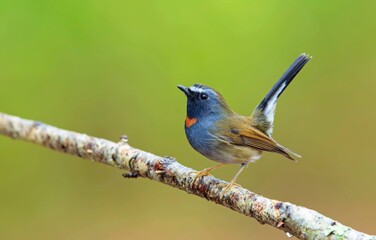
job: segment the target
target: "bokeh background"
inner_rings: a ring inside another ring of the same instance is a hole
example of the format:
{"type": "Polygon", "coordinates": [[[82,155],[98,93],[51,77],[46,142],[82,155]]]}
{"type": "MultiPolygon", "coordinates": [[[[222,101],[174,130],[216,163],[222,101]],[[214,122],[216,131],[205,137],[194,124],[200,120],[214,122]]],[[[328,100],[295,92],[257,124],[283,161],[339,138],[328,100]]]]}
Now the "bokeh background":
{"type": "MultiPolygon", "coordinates": [[[[192,150],[184,135],[185,97],[175,86],[203,83],[214,87],[223,94],[234,111],[245,115],[250,113],[285,70],[302,51],[314,56],[281,98],[277,109],[274,138],[304,157],[296,164],[275,154],[265,154],[261,161],[249,166],[238,180],[241,185],[270,198],[291,202],[311,208],[354,228],[372,234],[376,234],[374,218],[376,211],[376,163],[375,159],[376,101],[376,1],[158,1],[38,0],[1,0],[0,8],[0,111],[64,128],[116,141],[121,134],[128,134],[132,146],[160,155],[174,156],[182,163],[198,170],[215,164],[192,150]]],[[[0,136],[0,239],[7,239],[237,239],[285,239],[284,233],[215,204],[164,185],[144,179],[126,180],[121,177],[122,171],[60,153],[28,143],[0,136]]],[[[230,180],[239,166],[231,166],[215,171],[215,176],[230,180]]]]}

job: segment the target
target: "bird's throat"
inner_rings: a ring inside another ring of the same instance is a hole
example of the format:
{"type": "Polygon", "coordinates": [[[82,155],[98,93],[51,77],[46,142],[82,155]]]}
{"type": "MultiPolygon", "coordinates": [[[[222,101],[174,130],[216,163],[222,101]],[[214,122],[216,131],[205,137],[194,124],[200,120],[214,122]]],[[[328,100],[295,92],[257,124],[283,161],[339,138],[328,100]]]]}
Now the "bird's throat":
{"type": "Polygon", "coordinates": [[[189,128],[195,124],[196,124],[197,120],[197,118],[189,118],[187,115],[185,122],[185,127],[188,128],[189,128]]]}

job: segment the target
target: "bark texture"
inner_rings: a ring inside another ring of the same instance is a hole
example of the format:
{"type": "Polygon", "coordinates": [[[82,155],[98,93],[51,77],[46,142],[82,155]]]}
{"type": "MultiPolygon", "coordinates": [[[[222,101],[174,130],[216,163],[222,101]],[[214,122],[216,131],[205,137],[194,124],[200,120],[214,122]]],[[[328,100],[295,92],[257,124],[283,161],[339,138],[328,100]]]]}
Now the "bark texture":
{"type": "Polygon", "coordinates": [[[372,236],[355,230],[312,210],[286,202],[266,198],[241,187],[235,186],[222,196],[221,192],[228,182],[209,176],[204,177],[192,184],[194,175],[190,173],[194,170],[180,164],[174,159],[170,157],[162,157],[131,147],[126,136],[122,136],[120,142],[116,143],[107,140],[57,128],[37,121],[23,119],[18,117],[0,113],[0,133],[15,139],[20,139],[42,145],[57,151],[68,153],[82,158],[91,160],[119,168],[128,172],[124,177],[143,177],[166,184],[224,206],[247,216],[255,219],[262,224],[268,224],[294,236],[300,239],[354,239],[358,240],[369,239],[376,240],[376,236],[372,236]]]}

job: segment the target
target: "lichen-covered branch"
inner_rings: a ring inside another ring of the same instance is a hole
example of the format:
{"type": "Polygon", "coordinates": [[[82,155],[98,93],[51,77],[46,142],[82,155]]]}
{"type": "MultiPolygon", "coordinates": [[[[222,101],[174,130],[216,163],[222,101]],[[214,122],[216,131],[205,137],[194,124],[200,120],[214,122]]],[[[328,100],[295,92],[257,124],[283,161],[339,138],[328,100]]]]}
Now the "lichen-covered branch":
{"type": "Polygon", "coordinates": [[[0,113],[0,133],[15,139],[20,139],[42,145],[57,151],[63,152],[116,167],[127,171],[126,177],[143,177],[163,183],[222,205],[247,216],[254,218],[261,223],[270,225],[295,236],[300,239],[371,239],[376,240],[376,236],[371,236],[357,231],[323,215],[315,211],[286,202],[269,199],[238,186],[232,188],[221,197],[221,190],[226,186],[226,182],[210,176],[202,177],[192,185],[194,175],[190,174],[194,170],[180,164],[171,157],[162,157],[131,147],[124,135],[119,143],[53,127],[37,121],[27,120],[21,118],[0,113]]]}

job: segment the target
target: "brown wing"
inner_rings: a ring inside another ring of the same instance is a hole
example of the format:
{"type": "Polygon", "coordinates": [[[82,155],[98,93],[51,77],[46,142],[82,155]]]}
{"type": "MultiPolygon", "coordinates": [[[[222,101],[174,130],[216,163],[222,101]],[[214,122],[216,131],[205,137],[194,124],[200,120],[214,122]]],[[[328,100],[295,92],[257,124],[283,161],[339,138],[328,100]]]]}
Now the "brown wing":
{"type": "Polygon", "coordinates": [[[226,141],[230,144],[241,146],[246,146],[254,148],[263,151],[273,152],[281,154],[290,159],[294,160],[289,154],[287,149],[280,145],[274,140],[270,137],[256,128],[251,126],[251,121],[249,118],[238,116],[236,116],[229,121],[229,118],[219,123],[219,128],[224,130],[220,134],[220,138],[226,141]],[[230,122],[232,124],[227,124],[230,122]]]}

